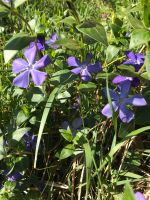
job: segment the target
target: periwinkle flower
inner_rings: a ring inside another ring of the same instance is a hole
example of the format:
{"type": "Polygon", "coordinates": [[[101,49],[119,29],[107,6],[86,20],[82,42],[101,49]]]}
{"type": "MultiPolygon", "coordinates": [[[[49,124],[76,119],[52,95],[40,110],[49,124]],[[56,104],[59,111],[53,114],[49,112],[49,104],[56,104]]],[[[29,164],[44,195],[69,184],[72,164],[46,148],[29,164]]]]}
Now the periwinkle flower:
{"type": "Polygon", "coordinates": [[[81,79],[86,82],[91,80],[92,78],[91,74],[89,73],[97,73],[102,70],[101,64],[98,62],[97,62],[94,64],[90,64],[92,58],[92,54],[91,53],[87,53],[86,56],[86,60],[83,62],[81,62],[76,58],[72,56],[67,59],[67,62],[69,66],[71,66],[76,67],[70,71],[76,75],[80,74],[81,75],[81,79]]]}
{"type": "MultiPolygon", "coordinates": [[[[130,65],[134,67],[136,72],[138,72],[140,68],[141,68],[144,63],[144,59],[145,57],[144,55],[140,53],[134,53],[136,54],[132,53],[134,52],[128,51],[127,50],[126,55],[128,59],[128,60],[122,62],[122,64],[126,65],[130,65]]],[[[119,75],[115,77],[112,82],[115,84],[118,84],[127,80],[131,81],[131,83],[133,87],[137,87],[140,83],[140,80],[136,77],[128,77],[120,75],[119,75]]]]}
{"type": "Polygon", "coordinates": [[[36,149],[36,147],[37,137],[34,135],[28,132],[26,133],[25,134],[22,138],[23,142],[24,141],[26,148],[27,151],[31,151],[36,149]]]}
{"type": "Polygon", "coordinates": [[[140,82],[139,78],[135,77],[128,77],[120,75],[119,75],[115,77],[112,82],[115,84],[118,84],[127,80],[131,81],[131,85],[134,87],[138,87],[140,83],[140,82]]]}
{"type": "Polygon", "coordinates": [[[144,63],[145,56],[144,55],[140,53],[134,53],[136,54],[132,53],[134,52],[128,51],[125,53],[128,59],[129,60],[123,61],[123,63],[121,64],[128,65],[132,65],[135,69],[136,72],[139,71],[139,70],[142,66],[144,63]]]}
{"type": "Polygon", "coordinates": [[[146,199],[142,193],[140,192],[136,192],[135,195],[135,199],[138,200],[146,200],[146,199]]]}
{"type": "Polygon", "coordinates": [[[38,48],[40,51],[44,50],[46,45],[47,45],[54,49],[56,49],[60,46],[53,45],[56,41],[58,38],[57,34],[55,33],[54,33],[50,36],[50,40],[46,40],[45,42],[45,37],[42,35],[37,36],[37,41],[36,39],[38,48]]]}
{"type": "Polygon", "coordinates": [[[2,174],[2,175],[6,176],[7,180],[12,182],[19,181],[22,177],[22,175],[18,172],[16,171],[10,173],[10,175],[8,170],[4,170],[2,174]]]}
{"type": "Polygon", "coordinates": [[[32,79],[33,81],[36,86],[40,86],[44,81],[46,79],[47,73],[37,70],[46,67],[47,65],[51,63],[51,61],[48,55],[44,55],[40,60],[36,62],[36,59],[37,51],[35,43],[31,43],[29,48],[26,48],[24,51],[24,55],[26,59],[27,60],[25,60],[21,58],[15,59],[12,64],[12,69],[13,73],[17,74],[20,73],[13,81],[13,85],[23,88],[27,88],[29,84],[29,79],[31,73],[32,79]]]}
{"type": "MultiPolygon", "coordinates": [[[[128,108],[129,104],[131,106],[143,106],[147,105],[146,101],[145,100],[141,95],[137,94],[131,97],[128,97],[129,89],[130,91],[130,86],[131,84],[129,80],[126,80],[118,85],[119,93],[117,93],[114,91],[110,89],[109,91],[111,99],[112,99],[112,105],[114,112],[119,111],[119,116],[123,123],[129,123],[134,117],[134,113],[128,108]]],[[[111,108],[109,103],[105,105],[105,106],[102,110],[102,114],[106,116],[108,118],[112,117],[112,113],[111,108]]]]}

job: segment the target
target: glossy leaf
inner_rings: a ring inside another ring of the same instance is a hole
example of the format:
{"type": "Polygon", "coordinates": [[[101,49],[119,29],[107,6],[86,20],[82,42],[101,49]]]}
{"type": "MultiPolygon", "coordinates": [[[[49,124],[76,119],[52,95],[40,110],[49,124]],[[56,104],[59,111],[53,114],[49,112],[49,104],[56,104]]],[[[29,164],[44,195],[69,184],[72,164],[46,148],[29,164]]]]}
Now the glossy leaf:
{"type": "Polygon", "coordinates": [[[108,44],[106,33],[104,27],[100,24],[96,23],[92,21],[86,21],[86,22],[82,24],[77,26],[77,29],[82,33],[90,37],[98,42],[102,43],[103,45],[107,46],[108,44]]]}
{"type": "Polygon", "coordinates": [[[62,150],[60,154],[59,159],[64,159],[70,157],[72,154],[73,156],[73,154],[75,150],[75,148],[73,144],[68,144],[70,145],[66,145],[62,150]]]}
{"type": "Polygon", "coordinates": [[[12,138],[11,139],[18,141],[20,141],[24,134],[30,130],[30,128],[26,127],[27,128],[22,128],[18,129],[12,133],[12,138]]]}
{"type": "Polygon", "coordinates": [[[14,0],[14,7],[17,8],[18,7],[27,1],[28,0],[14,0]]]}
{"type": "Polygon", "coordinates": [[[137,46],[143,45],[144,44],[146,45],[150,40],[150,31],[145,29],[135,29],[132,33],[131,35],[130,46],[129,48],[133,48],[137,46]]]}
{"type": "Polygon", "coordinates": [[[10,60],[11,59],[16,55],[18,51],[22,50],[24,48],[28,45],[30,45],[28,44],[36,38],[31,36],[30,36],[26,33],[19,33],[17,34],[11,38],[9,39],[4,48],[4,57],[5,63],[8,63],[10,60]]]}
{"type": "Polygon", "coordinates": [[[118,54],[119,50],[119,48],[117,48],[117,47],[113,45],[109,45],[106,50],[106,61],[108,62],[112,61],[113,58],[118,54]]]}
{"type": "Polygon", "coordinates": [[[150,48],[148,48],[146,52],[145,62],[146,70],[148,74],[149,78],[150,76],[150,48]]]}
{"type": "Polygon", "coordinates": [[[79,90],[82,91],[88,92],[89,91],[96,89],[96,87],[97,87],[95,83],[91,82],[87,82],[89,83],[81,83],[78,87],[79,90]]]}
{"type": "Polygon", "coordinates": [[[0,136],[0,160],[2,160],[5,156],[6,152],[5,154],[4,141],[4,140],[3,136],[0,136]]]}
{"type": "Polygon", "coordinates": [[[52,45],[57,45],[62,47],[75,50],[80,49],[82,48],[82,44],[79,42],[73,39],[69,38],[63,38],[58,40],[52,45]]]}
{"type": "Polygon", "coordinates": [[[124,191],[122,200],[135,200],[135,196],[133,191],[129,183],[126,183],[124,191]]]}

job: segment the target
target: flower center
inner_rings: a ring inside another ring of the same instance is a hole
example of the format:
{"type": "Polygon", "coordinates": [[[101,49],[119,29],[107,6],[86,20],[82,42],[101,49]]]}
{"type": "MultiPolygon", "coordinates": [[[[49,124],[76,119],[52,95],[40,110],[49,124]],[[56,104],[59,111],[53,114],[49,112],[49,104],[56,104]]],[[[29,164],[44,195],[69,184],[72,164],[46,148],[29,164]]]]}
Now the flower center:
{"type": "Polygon", "coordinates": [[[125,99],[124,98],[120,98],[119,101],[120,104],[124,102],[125,99]]]}
{"type": "Polygon", "coordinates": [[[28,70],[32,70],[34,67],[31,65],[29,65],[28,68],[28,70]]]}

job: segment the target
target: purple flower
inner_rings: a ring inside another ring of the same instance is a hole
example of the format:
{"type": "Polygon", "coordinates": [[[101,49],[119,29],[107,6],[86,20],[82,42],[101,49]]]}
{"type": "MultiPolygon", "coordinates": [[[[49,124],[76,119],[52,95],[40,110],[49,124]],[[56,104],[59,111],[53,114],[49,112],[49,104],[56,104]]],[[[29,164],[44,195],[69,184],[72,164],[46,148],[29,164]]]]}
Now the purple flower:
{"type": "Polygon", "coordinates": [[[128,37],[126,38],[130,37],[130,33],[128,32],[126,32],[125,37],[128,37]]]}
{"type": "Polygon", "coordinates": [[[13,85],[23,88],[27,88],[29,84],[29,79],[30,73],[33,81],[36,86],[37,86],[41,85],[44,81],[46,79],[47,73],[38,70],[38,69],[46,67],[47,65],[51,63],[51,61],[48,55],[44,55],[40,60],[36,62],[36,58],[37,52],[36,47],[34,43],[31,43],[29,48],[26,48],[24,51],[24,55],[27,61],[23,60],[25,59],[19,58],[14,60],[12,66],[12,70],[14,74],[20,73],[13,81],[13,85]]]}
{"type": "Polygon", "coordinates": [[[9,3],[13,0],[1,0],[5,3],[9,3]]]}
{"type": "MultiPolygon", "coordinates": [[[[123,63],[121,64],[128,65],[132,65],[135,69],[136,72],[139,71],[139,70],[142,66],[144,63],[144,58],[145,58],[143,54],[139,53],[134,54],[133,52],[129,51],[128,52],[127,50],[126,55],[128,59],[129,60],[123,61],[123,63]]],[[[131,81],[131,83],[133,87],[137,87],[140,83],[140,80],[136,77],[128,77],[119,75],[115,77],[112,82],[115,84],[118,84],[127,80],[131,81]]]]}
{"type": "Polygon", "coordinates": [[[135,195],[135,199],[138,200],[146,200],[146,199],[142,193],[140,192],[136,192],[135,195]]]}
{"type": "Polygon", "coordinates": [[[51,46],[53,49],[57,49],[59,47],[52,44],[55,43],[58,38],[57,34],[55,33],[54,33],[50,36],[50,40],[45,41],[45,37],[40,35],[37,37],[37,45],[39,50],[42,51],[44,48],[45,50],[45,45],[51,46]]]}
{"type": "Polygon", "coordinates": [[[81,63],[78,59],[72,56],[68,58],[67,62],[69,66],[71,66],[76,67],[70,71],[74,73],[75,74],[79,74],[81,75],[81,79],[84,81],[89,81],[93,78],[92,77],[90,73],[98,73],[102,68],[100,63],[99,62],[95,62],[97,63],[91,65],[90,62],[92,58],[92,54],[88,53],[86,55],[86,59],[85,61],[81,63]]]}
{"type": "Polygon", "coordinates": [[[19,172],[13,172],[9,174],[9,171],[8,170],[4,170],[2,174],[2,175],[6,176],[8,181],[14,182],[19,180],[23,177],[22,176],[19,172]]]}
{"type": "MultiPolygon", "coordinates": [[[[119,93],[117,93],[110,89],[109,92],[110,92],[110,96],[112,100],[112,105],[114,112],[118,111],[119,109],[119,116],[123,123],[128,123],[134,118],[134,114],[128,107],[128,105],[139,106],[143,106],[147,105],[147,104],[144,98],[140,95],[138,95],[138,94],[131,97],[128,97],[129,89],[130,91],[130,86],[131,84],[129,80],[126,80],[118,85],[119,93]]],[[[105,105],[105,106],[102,110],[102,114],[106,116],[108,118],[112,117],[112,113],[111,108],[109,103],[105,105]]]]}
{"type": "Polygon", "coordinates": [[[139,86],[140,82],[139,78],[135,77],[128,77],[120,75],[119,75],[115,77],[112,82],[115,84],[118,84],[127,80],[131,81],[131,85],[134,87],[135,87],[139,86]]]}
{"type": "Polygon", "coordinates": [[[123,61],[123,63],[121,64],[128,65],[132,65],[135,69],[136,72],[139,71],[139,70],[142,66],[144,63],[145,56],[144,55],[140,53],[134,53],[136,54],[132,53],[134,52],[128,51],[125,53],[128,59],[129,60],[123,61]]]}
{"type": "Polygon", "coordinates": [[[26,133],[25,134],[22,138],[22,139],[24,142],[26,146],[26,150],[29,151],[35,150],[36,148],[37,137],[36,136],[31,134],[31,133],[28,132],[26,133]]]}

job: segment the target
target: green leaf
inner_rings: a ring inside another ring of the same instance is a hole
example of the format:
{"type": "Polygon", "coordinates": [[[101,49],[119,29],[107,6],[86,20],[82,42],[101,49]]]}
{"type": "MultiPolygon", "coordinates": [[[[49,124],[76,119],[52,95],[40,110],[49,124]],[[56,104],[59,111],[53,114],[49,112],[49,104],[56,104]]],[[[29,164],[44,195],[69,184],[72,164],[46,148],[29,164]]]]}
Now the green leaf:
{"type": "Polygon", "coordinates": [[[65,18],[62,20],[62,23],[69,24],[67,25],[73,26],[73,24],[76,24],[76,21],[74,17],[73,16],[69,16],[65,18]]]}
{"type": "Polygon", "coordinates": [[[58,40],[52,45],[56,45],[61,46],[66,48],[75,50],[83,48],[82,44],[79,42],[73,39],[69,38],[63,38],[58,40]]]}
{"type": "Polygon", "coordinates": [[[149,47],[146,52],[145,61],[145,63],[144,63],[146,67],[146,71],[147,71],[149,78],[150,76],[150,47],[149,47]]]}
{"type": "Polygon", "coordinates": [[[119,65],[117,68],[121,70],[127,70],[125,71],[135,72],[135,68],[131,65],[119,65]]]}
{"type": "Polygon", "coordinates": [[[27,97],[29,100],[30,101],[34,103],[38,103],[38,104],[43,101],[45,100],[45,96],[42,90],[40,89],[42,88],[37,87],[33,87],[33,89],[32,87],[27,95],[27,97]]]}
{"type": "Polygon", "coordinates": [[[67,100],[67,99],[71,97],[70,93],[67,91],[63,91],[65,92],[60,93],[57,95],[57,99],[60,100],[61,103],[65,103],[67,100]]]}
{"type": "Polygon", "coordinates": [[[98,42],[102,43],[103,45],[107,46],[108,44],[106,33],[104,27],[100,24],[97,23],[93,21],[88,20],[90,21],[87,21],[82,24],[77,26],[77,29],[82,33],[90,37],[98,42]]]}
{"type": "Polygon", "coordinates": [[[144,3],[144,10],[143,17],[145,26],[150,27],[150,0],[146,0],[144,3]]]}
{"type": "Polygon", "coordinates": [[[106,80],[106,77],[108,77],[108,79],[111,79],[118,75],[118,74],[113,72],[109,73],[108,73],[101,72],[97,74],[96,77],[97,81],[98,79],[102,79],[106,80]]]}
{"type": "Polygon", "coordinates": [[[5,63],[8,63],[17,53],[19,51],[26,47],[29,43],[35,39],[35,37],[31,36],[30,36],[26,33],[19,33],[17,34],[11,38],[9,40],[6,44],[4,48],[4,57],[5,63]]]}
{"type": "Polygon", "coordinates": [[[123,193],[123,197],[122,200],[135,200],[135,196],[133,191],[129,183],[126,183],[125,188],[123,193]]]}
{"type": "Polygon", "coordinates": [[[9,12],[9,10],[5,7],[0,5],[0,17],[5,17],[9,12]]]}
{"type": "Polygon", "coordinates": [[[150,78],[148,74],[148,72],[145,72],[140,75],[140,76],[145,79],[148,80],[150,80],[150,78]]]}
{"type": "Polygon", "coordinates": [[[60,132],[62,136],[66,141],[71,142],[73,140],[73,136],[71,130],[70,129],[64,130],[66,129],[59,129],[60,132]]]}
{"type": "Polygon", "coordinates": [[[14,7],[17,8],[18,7],[27,1],[28,0],[15,0],[14,3],[14,7]]]}
{"type": "Polygon", "coordinates": [[[123,23],[119,18],[115,18],[113,24],[111,24],[112,31],[115,37],[117,38],[121,35],[120,34],[123,23]]]}
{"type": "Polygon", "coordinates": [[[3,136],[0,136],[0,160],[1,160],[5,157],[6,153],[4,147],[4,140],[3,136]]]}
{"type": "Polygon", "coordinates": [[[81,83],[78,87],[79,90],[84,92],[88,92],[92,90],[96,89],[96,87],[97,87],[95,83],[91,82],[87,82],[89,83],[81,83]]]}
{"type": "Polygon", "coordinates": [[[73,156],[73,154],[75,150],[75,148],[73,144],[68,144],[70,145],[66,145],[62,150],[59,156],[59,159],[64,159],[70,157],[72,154],[73,156]]]}
{"type": "Polygon", "coordinates": [[[135,68],[133,66],[129,65],[121,65],[117,67],[117,68],[121,70],[121,74],[125,76],[134,77],[139,77],[139,75],[136,71],[135,73],[135,68]]]}
{"type": "Polygon", "coordinates": [[[56,96],[57,96],[58,92],[61,91],[62,87],[63,89],[63,86],[59,88],[59,87],[54,88],[50,95],[49,96],[49,97],[45,106],[45,109],[44,109],[41,121],[39,130],[37,140],[35,155],[34,164],[34,168],[36,168],[36,164],[37,160],[38,152],[41,139],[45,125],[48,115],[54,101],[56,96]]]}
{"type": "Polygon", "coordinates": [[[132,33],[131,35],[130,46],[129,48],[133,48],[140,45],[147,44],[150,40],[150,31],[149,31],[145,29],[135,29],[132,33]]]}
{"type": "Polygon", "coordinates": [[[130,14],[128,14],[128,19],[130,23],[134,29],[143,29],[144,27],[143,23],[141,21],[134,17],[130,14]]]}
{"type": "Polygon", "coordinates": [[[17,116],[16,123],[18,126],[22,124],[24,122],[29,118],[29,114],[28,116],[22,109],[18,114],[17,116]]]}
{"type": "Polygon", "coordinates": [[[112,61],[113,58],[118,54],[119,50],[119,48],[117,48],[117,47],[113,45],[109,45],[106,50],[106,61],[108,62],[112,61]]]}
{"type": "Polygon", "coordinates": [[[51,78],[50,81],[52,85],[66,84],[73,81],[74,79],[75,81],[76,76],[69,71],[71,70],[64,69],[66,70],[62,70],[55,72],[57,73],[53,73],[51,78]]]}
{"type": "Polygon", "coordinates": [[[12,138],[11,139],[18,141],[20,141],[24,134],[30,130],[32,128],[27,127],[26,128],[22,128],[18,129],[12,133],[12,138]]]}

